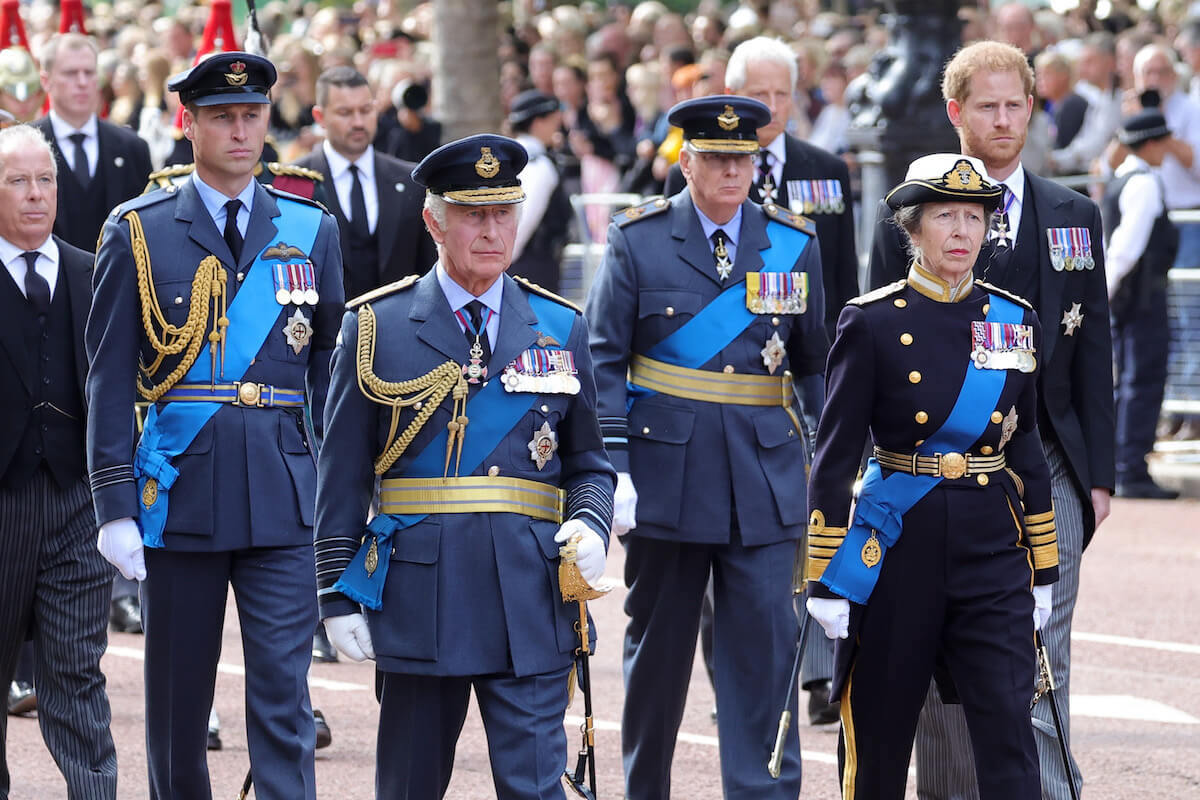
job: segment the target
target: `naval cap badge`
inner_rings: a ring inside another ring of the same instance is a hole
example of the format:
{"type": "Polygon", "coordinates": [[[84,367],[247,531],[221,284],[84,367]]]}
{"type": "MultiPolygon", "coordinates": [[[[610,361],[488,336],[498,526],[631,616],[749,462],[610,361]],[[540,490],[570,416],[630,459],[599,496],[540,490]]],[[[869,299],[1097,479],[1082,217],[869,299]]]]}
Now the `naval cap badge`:
{"type": "Polygon", "coordinates": [[[957,190],[978,190],[982,188],[982,177],[968,160],[960,159],[949,172],[945,173],[942,179],[946,188],[957,190]]]}

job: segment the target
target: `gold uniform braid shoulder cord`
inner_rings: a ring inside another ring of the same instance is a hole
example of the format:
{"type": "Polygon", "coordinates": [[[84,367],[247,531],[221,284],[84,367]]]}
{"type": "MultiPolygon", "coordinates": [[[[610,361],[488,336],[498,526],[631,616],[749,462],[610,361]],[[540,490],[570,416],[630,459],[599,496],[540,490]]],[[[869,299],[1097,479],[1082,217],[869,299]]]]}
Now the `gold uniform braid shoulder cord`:
{"type": "Polygon", "coordinates": [[[385,381],[374,372],[373,365],[377,330],[375,313],[368,303],[358,309],[357,374],[359,388],[369,400],[390,407],[392,411],[387,439],[389,444],[375,461],[375,473],[382,476],[398,460],[446,397],[452,393],[453,407],[449,428],[444,476],[447,472],[451,453],[456,442],[459,457],[468,420],[464,412],[468,389],[461,366],[454,361],[448,361],[419,377],[400,382],[385,381]],[[412,407],[416,409],[416,416],[397,437],[401,410],[412,407]]]}
{"type": "Polygon", "coordinates": [[[227,272],[215,256],[209,255],[201,261],[193,278],[188,317],[182,326],[170,325],[164,316],[153,283],[148,249],[142,224],[136,211],[130,211],[125,216],[129,223],[131,247],[135,264],[143,327],[157,356],[152,364],[143,367],[138,373],[137,388],[142,397],[154,403],[182,378],[195,362],[207,338],[211,345],[210,354],[213,361],[212,382],[216,380],[218,347],[223,368],[224,350],[228,325],[226,291],[227,272]],[[160,383],[147,385],[142,378],[153,378],[160,368],[165,357],[182,353],[181,361],[160,383]],[[212,330],[206,337],[203,332],[208,326],[211,303],[213,321],[212,330]],[[163,333],[160,339],[155,324],[163,333]]]}

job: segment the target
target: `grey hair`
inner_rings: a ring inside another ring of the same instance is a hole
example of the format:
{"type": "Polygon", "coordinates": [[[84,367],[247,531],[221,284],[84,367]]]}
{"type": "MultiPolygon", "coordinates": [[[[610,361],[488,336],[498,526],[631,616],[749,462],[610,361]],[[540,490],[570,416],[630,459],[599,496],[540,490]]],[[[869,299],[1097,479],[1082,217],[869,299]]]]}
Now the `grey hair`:
{"type": "Polygon", "coordinates": [[[19,150],[30,149],[42,150],[47,156],[53,172],[57,179],[57,164],[50,143],[39,130],[27,124],[20,124],[0,130],[0,177],[4,174],[6,167],[6,157],[10,154],[19,150]]]}
{"type": "Polygon", "coordinates": [[[798,79],[798,67],[796,53],[780,39],[764,36],[758,36],[743,42],[735,48],[726,66],[725,81],[727,87],[736,91],[745,86],[749,63],[773,63],[786,66],[789,72],[790,86],[794,88],[798,79]]]}
{"type": "Polygon", "coordinates": [[[434,219],[440,228],[444,228],[446,224],[446,213],[447,203],[444,198],[440,196],[427,191],[425,196],[424,207],[434,219]]]}
{"type": "Polygon", "coordinates": [[[53,68],[60,49],[71,51],[87,48],[91,51],[99,63],[99,47],[94,37],[74,32],[58,33],[50,37],[42,47],[39,54],[39,62],[42,70],[47,74],[53,73],[53,68]]]}
{"type": "Polygon", "coordinates": [[[906,248],[911,259],[917,261],[921,260],[922,254],[920,249],[915,240],[916,234],[920,231],[924,208],[923,204],[914,204],[916,205],[903,206],[895,211],[891,222],[901,230],[907,243],[906,248]]]}

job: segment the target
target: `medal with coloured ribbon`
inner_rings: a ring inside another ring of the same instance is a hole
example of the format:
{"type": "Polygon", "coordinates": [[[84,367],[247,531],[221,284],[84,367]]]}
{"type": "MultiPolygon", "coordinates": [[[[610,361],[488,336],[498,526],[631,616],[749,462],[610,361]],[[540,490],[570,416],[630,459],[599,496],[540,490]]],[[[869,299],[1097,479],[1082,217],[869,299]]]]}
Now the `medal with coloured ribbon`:
{"type": "Polygon", "coordinates": [[[1034,351],[1032,326],[1022,324],[980,321],[973,321],[972,326],[972,341],[973,345],[971,357],[976,368],[1001,370],[1014,369],[1024,373],[1032,372],[1036,365],[1034,351]]]}
{"type": "Polygon", "coordinates": [[[563,349],[539,349],[526,350],[504,368],[501,380],[506,391],[511,392],[576,395],[580,390],[573,352],[563,349]]]}

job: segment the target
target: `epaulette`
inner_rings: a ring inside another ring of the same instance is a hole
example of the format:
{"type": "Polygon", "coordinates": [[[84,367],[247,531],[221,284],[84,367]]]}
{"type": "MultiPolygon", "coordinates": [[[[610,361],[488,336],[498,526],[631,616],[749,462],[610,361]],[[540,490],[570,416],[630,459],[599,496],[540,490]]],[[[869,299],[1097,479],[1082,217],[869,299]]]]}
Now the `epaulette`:
{"type": "Polygon", "coordinates": [[[274,175],[279,176],[283,175],[307,178],[316,182],[323,182],[324,177],[320,172],[304,167],[293,165],[283,164],[279,162],[269,162],[267,165],[268,170],[274,175]]]}
{"type": "Polygon", "coordinates": [[[907,283],[907,279],[901,279],[849,300],[848,304],[858,305],[860,306],[875,302],[890,296],[898,292],[904,288],[907,283]]]}
{"type": "Polygon", "coordinates": [[[659,196],[647,200],[638,205],[626,208],[613,214],[612,221],[621,228],[633,222],[653,216],[667,210],[669,203],[665,198],[659,196]]]}
{"type": "Polygon", "coordinates": [[[175,183],[174,179],[191,174],[194,170],[194,164],[181,164],[171,165],[151,173],[148,178],[148,184],[142,193],[146,193],[158,188],[164,188],[175,183]]]}
{"type": "Polygon", "coordinates": [[[421,276],[414,274],[377,288],[360,295],[348,301],[346,305],[348,310],[356,310],[358,306],[381,298],[396,292],[405,290],[416,284],[421,276]]]}
{"type": "Polygon", "coordinates": [[[290,200],[310,205],[328,213],[328,209],[318,201],[298,195],[276,187],[272,184],[261,184],[262,188],[283,199],[290,200]]]}
{"type": "Polygon", "coordinates": [[[113,208],[108,218],[115,222],[129,212],[142,209],[171,198],[177,190],[177,185],[171,184],[165,187],[158,187],[122,203],[113,208]]]}
{"type": "Polygon", "coordinates": [[[1027,300],[1018,295],[1007,290],[986,282],[979,280],[975,280],[976,285],[988,292],[1000,295],[1022,306],[1027,309],[1033,310],[1032,304],[1027,300]]]}
{"type": "Polygon", "coordinates": [[[549,299],[557,302],[574,310],[579,313],[583,313],[582,309],[578,306],[570,301],[530,281],[524,277],[513,275],[513,279],[531,291],[549,299]]]}
{"type": "Polygon", "coordinates": [[[816,230],[814,221],[808,217],[794,213],[787,209],[775,203],[767,203],[763,205],[763,209],[770,219],[793,228],[800,230],[812,236],[816,237],[816,230]]]}

